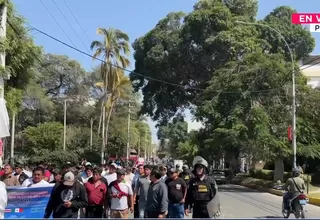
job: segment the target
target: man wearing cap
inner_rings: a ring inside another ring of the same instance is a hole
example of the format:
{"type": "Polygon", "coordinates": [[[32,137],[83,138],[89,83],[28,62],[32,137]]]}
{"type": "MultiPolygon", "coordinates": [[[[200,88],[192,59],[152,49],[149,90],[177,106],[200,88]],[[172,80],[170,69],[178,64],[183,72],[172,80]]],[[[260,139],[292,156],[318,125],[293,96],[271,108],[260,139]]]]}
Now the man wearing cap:
{"type": "Polygon", "coordinates": [[[17,164],[15,168],[15,170],[14,177],[15,175],[18,180],[20,184],[21,185],[25,180],[29,178],[29,177],[25,172],[24,174],[23,168],[24,168],[22,164],[17,164]]]}
{"type": "MultiPolygon", "coordinates": [[[[106,184],[107,186],[112,182],[118,179],[117,178],[116,170],[118,167],[116,163],[111,163],[109,167],[109,172],[104,176],[103,176],[106,180],[107,183],[106,184]]],[[[111,199],[108,195],[105,202],[105,209],[106,217],[107,219],[110,215],[110,211],[111,199]]]]}
{"type": "Polygon", "coordinates": [[[181,178],[179,176],[179,170],[173,168],[169,170],[170,176],[165,182],[168,188],[168,200],[169,198],[168,212],[169,218],[184,218],[184,204],[187,192],[187,185],[185,181],[181,178]]]}
{"type": "Polygon", "coordinates": [[[118,169],[116,173],[117,175],[117,180],[114,181],[110,183],[108,191],[111,198],[111,218],[121,218],[128,219],[129,217],[129,210],[132,214],[134,206],[133,199],[133,195],[132,186],[127,183],[123,182],[125,175],[125,170],[121,169],[118,169]]]}
{"type": "Polygon", "coordinates": [[[117,178],[116,169],[117,171],[118,165],[115,163],[111,163],[109,167],[109,172],[108,174],[104,176],[106,178],[108,183],[110,183],[116,180],[117,178]]]}
{"type": "Polygon", "coordinates": [[[88,203],[86,191],[84,187],[80,182],[76,180],[75,175],[69,171],[63,176],[63,181],[56,183],[51,193],[45,212],[44,218],[48,218],[52,215],[53,218],[77,218],[79,209],[87,208],[88,203]]]}

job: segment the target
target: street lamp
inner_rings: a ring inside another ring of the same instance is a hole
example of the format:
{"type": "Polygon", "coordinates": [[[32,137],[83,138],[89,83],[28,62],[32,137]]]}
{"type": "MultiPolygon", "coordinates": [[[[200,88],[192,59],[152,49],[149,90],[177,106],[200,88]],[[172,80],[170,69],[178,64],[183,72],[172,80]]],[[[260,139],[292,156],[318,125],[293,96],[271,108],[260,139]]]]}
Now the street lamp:
{"type": "Polygon", "coordinates": [[[292,64],[292,138],[293,158],[293,167],[296,168],[296,121],[296,97],[295,78],[295,63],[293,57],[292,51],[290,47],[285,39],[281,33],[276,29],[268,25],[260,23],[253,22],[237,21],[235,23],[247,25],[252,25],[265,27],[273,31],[282,39],[286,46],[290,55],[291,60],[292,64]]]}

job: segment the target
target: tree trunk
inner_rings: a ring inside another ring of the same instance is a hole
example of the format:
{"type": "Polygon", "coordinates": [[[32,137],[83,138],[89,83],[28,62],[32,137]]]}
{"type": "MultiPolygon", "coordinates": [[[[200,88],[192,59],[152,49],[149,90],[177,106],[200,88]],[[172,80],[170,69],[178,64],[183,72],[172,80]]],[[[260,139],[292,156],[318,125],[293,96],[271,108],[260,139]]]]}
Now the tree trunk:
{"type": "Polygon", "coordinates": [[[101,154],[101,164],[104,164],[104,157],[105,141],[105,118],[106,108],[107,107],[103,106],[102,122],[102,139],[101,154]]]}
{"type": "Polygon", "coordinates": [[[284,166],[283,159],[279,157],[279,159],[278,157],[275,161],[274,177],[274,181],[279,181],[279,179],[282,183],[284,179],[284,166]]]}
{"type": "Polygon", "coordinates": [[[104,110],[103,108],[105,107],[106,99],[107,95],[107,91],[105,87],[105,93],[104,91],[103,99],[101,104],[100,115],[99,119],[98,132],[98,137],[100,134],[101,126],[103,118],[104,110]]]}
{"type": "Polygon", "coordinates": [[[232,177],[236,175],[239,165],[238,160],[238,155],[234,153],[229,153],[228,155],[229,163],[229,167],[231,174],[232,177]]]}
{"type": "Polygon", "coordinates": [[[12,163],[14,163],[14,153],[15,137],[15,123],[16,113],[14,112],[12,112],[12,120],[11,135],[11,148],[10,155],[12,163]]]}
{"type": "Polygon", "coordinates": [[[108,133],[109,125],[111,117],[111,116],[113,109],[115,101],[112,101],[111,104],[110,108],[108,112],[106,125],[105,134],[105,149],[103,150],[107,149],[108,143],[108,136],[109,138],[108,133]]]}

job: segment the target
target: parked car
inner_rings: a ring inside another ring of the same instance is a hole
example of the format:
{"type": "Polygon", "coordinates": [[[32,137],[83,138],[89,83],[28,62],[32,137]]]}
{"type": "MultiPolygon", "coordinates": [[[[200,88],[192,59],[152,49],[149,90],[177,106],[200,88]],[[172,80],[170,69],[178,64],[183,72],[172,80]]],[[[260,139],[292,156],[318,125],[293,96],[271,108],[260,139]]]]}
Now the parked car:
{"type": "Polygon", "coordinates": [[[226,174],[226,172],[222,170],[212,170],[210,174],[213,177],[217,184],[226,184],[228,180],[226,174]]]}

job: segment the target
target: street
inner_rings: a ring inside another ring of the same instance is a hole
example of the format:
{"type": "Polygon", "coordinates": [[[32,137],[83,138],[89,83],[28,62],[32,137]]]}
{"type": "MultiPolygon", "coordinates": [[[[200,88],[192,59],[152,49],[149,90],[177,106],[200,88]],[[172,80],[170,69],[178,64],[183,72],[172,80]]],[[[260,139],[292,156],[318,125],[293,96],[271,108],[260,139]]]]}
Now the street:
{"type": "MultiPolygon", "coordinates": [[[[282,201],[282,197],[263,192],[256,191],[242,186],[232,185],[220,185],[219,187],[221,203],[222,210],[222,214],[221,218],[283,218],[281,211],[282,201]]],[[[315,218],[320,216],[320,207],[312,205],[306,205],[306,218],[315,218]]],[[[291,213],[290,218],[295,218],[291,213]]]]}

